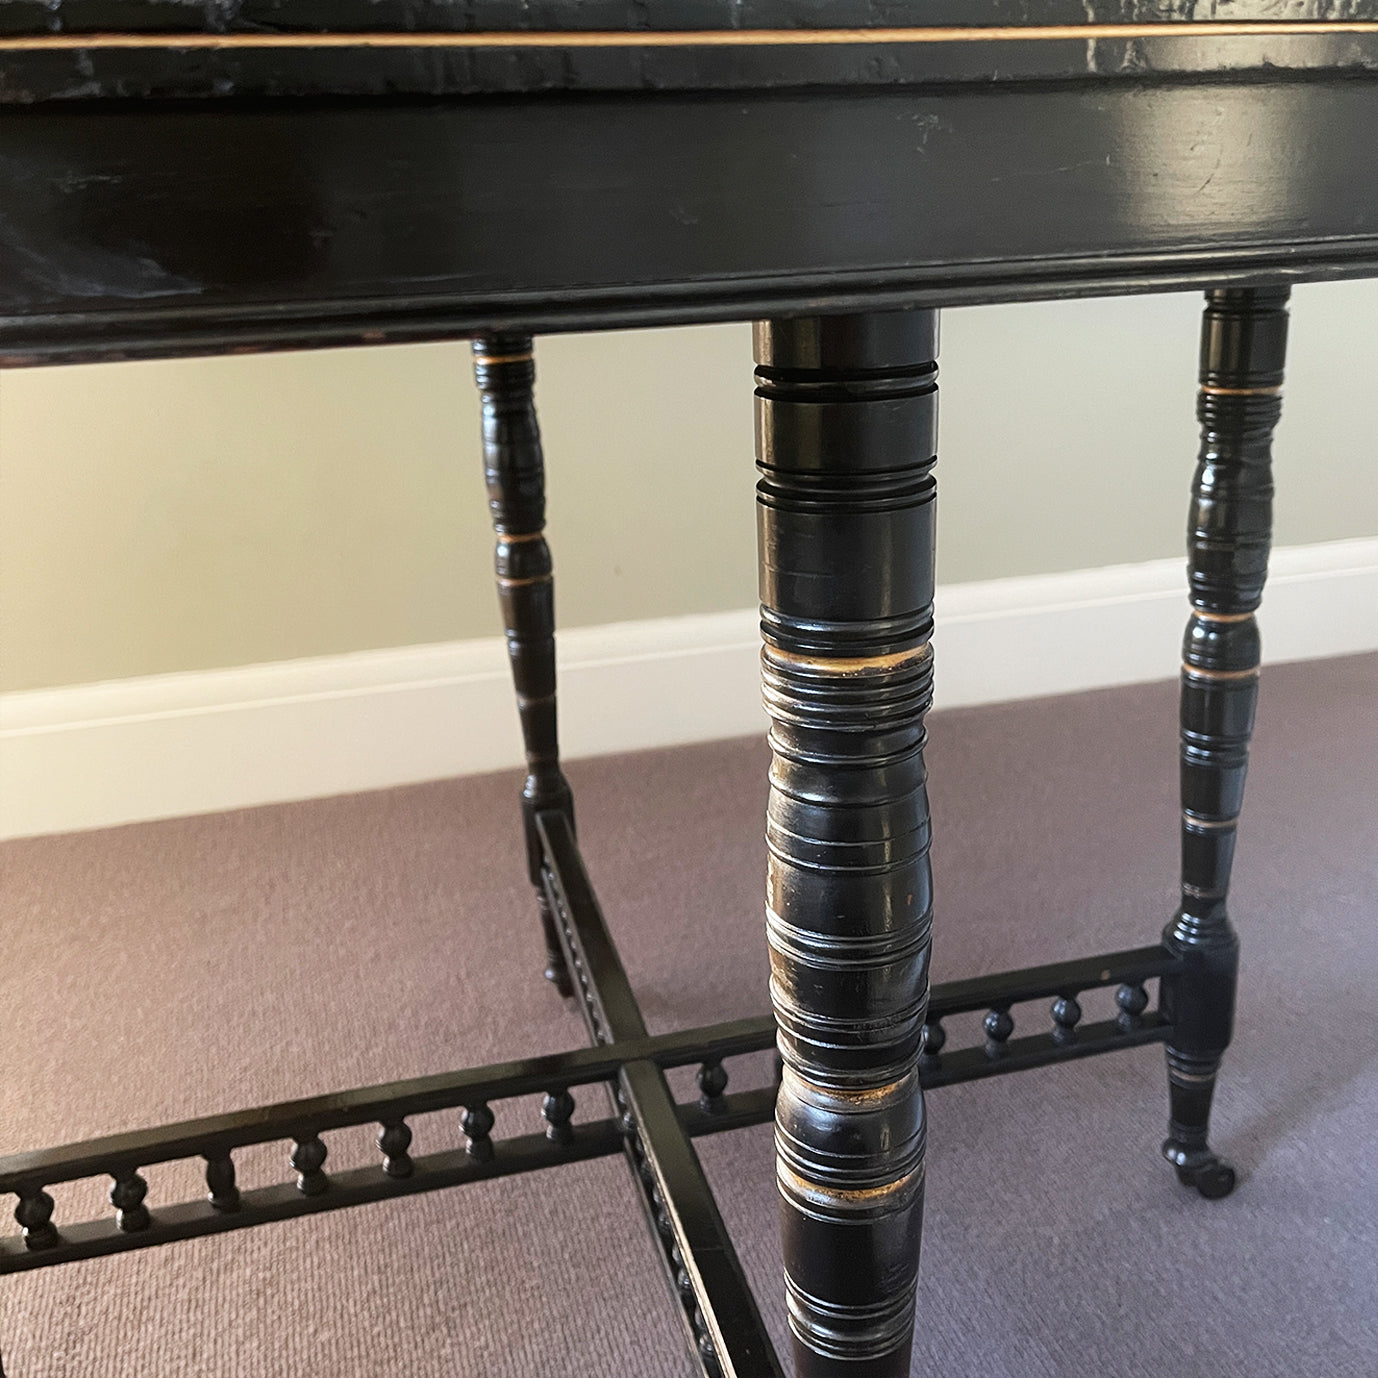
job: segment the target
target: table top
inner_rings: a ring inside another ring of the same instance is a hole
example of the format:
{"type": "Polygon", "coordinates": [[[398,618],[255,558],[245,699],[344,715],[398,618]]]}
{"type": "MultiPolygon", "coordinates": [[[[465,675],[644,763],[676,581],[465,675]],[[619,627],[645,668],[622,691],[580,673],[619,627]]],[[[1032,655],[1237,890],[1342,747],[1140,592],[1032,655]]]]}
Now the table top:
{"type": "Polygon", "coordinates": [[[6,0],[0,6],[0,363],[21,363],[431,338],[495,329],[542,331],[1378,274],[1378,0],[733,0],[141,0],[6,0]]]}
{"type": "Polygon", "coordinates": [[[1021,0],[663,0],[652,6],[641,0],[4,0],[0,7],[0,103],[121,97],[369,96],[482,94],[564,90],[760,90],[822,84],[875,87],[1089,77],[1315,71],[1378,72],[1378,0],[1021,0]]]}

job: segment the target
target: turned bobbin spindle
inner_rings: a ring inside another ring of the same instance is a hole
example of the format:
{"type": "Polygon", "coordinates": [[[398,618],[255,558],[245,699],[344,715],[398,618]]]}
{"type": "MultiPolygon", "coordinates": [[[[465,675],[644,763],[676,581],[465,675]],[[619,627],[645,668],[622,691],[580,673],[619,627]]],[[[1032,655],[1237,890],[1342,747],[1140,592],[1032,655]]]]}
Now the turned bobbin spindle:
{"type": "Polygon", "coordinates": [[[1014,1020],[1007,1007],[998,1007],[990,1010],[983,1018],[983,1029],[986,1037],[985,1050],[988,1056],[995,1057],[1003,1056],[1006,1050],[1005,1046],[1014,1031],[1014,1020]]]}
{"type": "Polygon", "coordinates": [[[546,1137],[551,1143],[568,1144],[574,1140],[574,1131],[571,1121],[575,1108],[575,1099],[567,1088],[545,1094],[542,1105],[542,1116],[546,1123],[546,1137]]]}
{"type": "Polygon", "coordinates": [[[1115,1020],[1120,1029],[1127,1032],[1141,1027],[1143,1022],[1142,1017],[1149,1003],[1149,997],[1146,988],[1141,983],[1124,983],[1117,988],[1115,999],[1119,1012],[1115,1020]]]}
{"type": "Polygon", "coordinates": [[[1083,1017],[1083,1009],[1074,994],[1059,995],[1053,1002],[1050,1011],[1054,1026],[1053,1037],[1058,1043],[1070,1043],[1076,1041],[1076,1028],[1083,1017]]]}
{"type": "Polygon", "coordinates": [[[227,1152],[206,1156],[205,1176],[208,1190],[207,1199],[217,1211],[229,1213],[237,1210],[241,1204],[240,1195],[236,1180],[236,1171],[232,1156],[227,1152]]]}
{"type": "Polygon", "coordinates": [[[409,1151],[413,1138],[412,1129],[402,1120],[395,1120],[381,1126],[376,1139],[377,1145],[383,1156],[383,1168],[386,1175],[394,1179],[404,1179],[413,1175],[414,1165],[409,1151]]]}
{"type": "Polygon", "coordinates": [[[116,1224],[121,1231],[132,1233],[146,1229],[152,1221],[144,1202],[149,1187],[146,1181],[135,1169],[124,1169],[117,1174],[109,1192],[110,1203],[116,1208],[116,1224]]]}
{"type": "Polygon", "coordinates": [[[700,1092],[699,1101],[700,1108],[711,1113],[723,1109],[723,1098],[729,1082],[729,1073],[720,1060],[713,1060],[704,1063],[697,1072],[696,1080],[700,1092]]]}
{"type": "Polygon", "coordinates": [[[22,1228],[26,1249],[37,1251],[55,1245],[59,1239],[58,1231],[51,1223],[55,1207],[54,1197],[39,1187],[22,1188],[13,1216],[22,1228]]]}
{"type": "Polygon", "coordinates": [[[290,1164],[297,1174],[297,1189],[307,1197],[323,1194],[329,1187],[329,1178],[323,1169],[328,1153],[327,1147],[318,1134],[309,1134],[298,1140],[290,1157],[290,1164]]]}
{"type": "Polygon", "coordinates": [[[490,1136],[495,1124],[495,1117],[490,1107],[485,1102],[477,1102],[473,1105],[465,1108],[461,1118],[461,1126],[467,1140],[466,1149],[469,1156],[480,1162],[489,1161],[493,1156],[495,1150],[490,1136]]]}

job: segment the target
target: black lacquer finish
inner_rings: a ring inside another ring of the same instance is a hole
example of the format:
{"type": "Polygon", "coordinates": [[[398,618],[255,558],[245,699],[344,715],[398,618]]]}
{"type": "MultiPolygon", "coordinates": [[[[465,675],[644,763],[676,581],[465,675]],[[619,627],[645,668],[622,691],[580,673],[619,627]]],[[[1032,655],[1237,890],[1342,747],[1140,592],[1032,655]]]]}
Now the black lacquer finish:
{"type": "Polygon", "coordinates": [[[1175,76],[876,89],[578,94],[439,101],[144,103],[0,109],[0,362],[19,363],[431,338],[697,321],[1378,274],[1378,77],[1323,71],[1290,79],[1175,76]]]}
{"type": "Polygon", "coordinates": [[[931,698],[937,316],[931,311],[766,322],[756,327],[759,532],[764,686],[773,758],[768,819],[767,929],[784,1076],[777,1114],[777,1148],[789,1314],[800,1378],[895,1378],[908,1373],[922,1208],[925,1129],[918,1063],[928,992],[931,891],[923,718],[931,698]]]}
{"type": "Polygon", "coordinates": [[[1257,696],[1261,644],[1255,616],[1266,579],[1272,516],[1271,442],[1280,413],[1287,330],[1287,288],[1215,290],[1208,294],[1202,329],[1198,414],[1203,432],[1188,529],[1189,579],[1192,612],[1184,638],[1181,701],[1182,876],[1180,909],[1164,932],[1164,945],[1184,961],[1181,971],[1163,983],[1163,1002],[1174,1029],[1166,1051],[1172,1116],[1163,1151],[1183,1181],[1210,1197],[1226,1196],[1235,1184],[1235,1172],[1208,1147],[1207,1132],[1217,1070],[1232,1033],[1239,945],[1226,905],[1257,696]]]}
{"type": "Polygon", "coordinates": [[[521,796],[530,877],[536,890],[546,948],[546,976],[565,997],[574,993],[541,879],[542,850],[535,823],[538,812],[557,811],[573,821],[573,796],[559,766],[552,560],[544,534],[545,503],[543,455],[533,394],[535,373],[533,343],[529,336],[493,335],[473,341],[474,374],[481,398],[485,475],[496,538],[495,571],[529,772],[521,796]]]}
{"type": "MultiPolygon", "coordinates": [[[[763,1123],[775,1115],[775,1086],[728,1093],[726,1060],[774,1046],[777,1030],[772,1015],[661,1035],[624,1038],[612,1044],[266,1106],[0,1158],[0,1194],[11,1193],[22,1236],[0,1237],[0,1275],[313,1213],[616,1153],[624,1148],[626,1128],[620,1119],[572,1122],[573,1089],[614,1081],[625,1062],[648,1062],[661,1069],[698,1064],[699,1099],[677,1106],[678,1120],[692,1137],[763,1123]],[[114,1219],[55,1225],[53,1197],[43,1188],[89,1177],[121,1178],[158,1164],[198,1156],[205,1158],[206,1196],[202,1202],[156,1203],[144,1232],[122,1231],[114,1219]],[[318,1136],[349,1126],[377,1124],[381,1166],[333,1174],[329,1191],[307,1197],[296,1182],[240,1193],[233,1153],[249,1145],[311,1138],[302,1125],[316,1125],[318,1136]],[[414,1158],[408,1117],[446,1109],[461,1110],[457,1126],[466,1144],[414,1158]],[[489,1104],[542,1093],[543,1133],[493,1139],[496,1117],[489,1104]]],[[[928,1089],[1164,1039],[1170,1029],[1159,1011],[1148,1011],[1144,982],[1176,970],[1178,960],[1159,946],[934,986],[919,1077],[928,1089]],[[1051,990],[1079,993],[1120,982],[1121,1020],[1082,1028],[1072,1046],[1046,1031],[1011,1040],[1004,1058],[991,1061],[980,1046],[944,1051],[943,1016],[1044,1000],[1051,990]]],[[[611,950],[597,910],[584,916],[580,953],[611,950]]],[[[581,954],[579,964],[587,974],[592,960],[581,954]]],[[[552,890],[564,894],[567,887],[551,878],[552,890]]]]}
{"type": "Polygon", "coordinates": [[[863,0],[679,0],[654,12],[634,0],[11,0],[0,4],[0,365],[474,335],[498,579],[528,758],[523,817],[552,978],[576,996],[593,1048],[281,1104],[0,1159],[0,1183],[21,1233],[0,1240],[0,1274],[36,1268],[622,1152],[629,1164],[692,1352],[707,1376],[780,1374],[689,1140],[776,1116],[789,1309],[800,1378],[898,1378],[907,1372],[922,1199],[924,1130],[921,1090],[1166,1041],[1172,1104],[1167,1154],[1184,1181],[1217,1196],[1234,1182],[1206,1139],[1212,1088],[1231,1031],[1237,946],[1225,903],[1258,674],[1257,608],[1268,544],[1268,452],[1283,364],[1286,282],[1378,271],[1378,0],[1296,0],[1281,21],[1274,0],[1147,6],[1131,0],[917,0],[898,9],[863,0]],[[1202,455],[1192,519],[1192,615],[1183,656],[1183,903],[1160,944],[936,987],[925,1009],[930,905],[922,745],[930,689],[936,305],[1193,286],[1211,288],[1202,355],[1202,455]],[[782,1085],[739,1090],[724,1062],[773,1042],[770,1017],[650,1037],[578,854],[556,738],[552,600],[529,335],[544,330],[769,318],[758,332],[764,666],[773,745],[768,908],[782,1085]],[[50,1188],[98,1178],[111,1205],[100,1220],[63,1221],[50,1188]],[[167,1204],[150,1167],[198,1158],[205,1194],[167,1204]],[[341,1170],[329,1156],[335,1130],[374,1126],[377,1161],[341,1170]],[[268,1142],[280,1149],[280,1181],[241,1189],[235,1154],[268,1142]],[[698,1094],[676,1106],[662,1073],[696,1065],[698,1094]],[[449,1111],[440,1142],[414,1142],[412,1119],[449,1111]],[[586,1086],[604,1085],[613,1114],[591,1119],[586,1086]]]}
{"type": "MultiPolygon", "coordinates": [[[[626,1135],[625,1152],[652,1236],[657,1240],[668,1283],[679,1302],[687,1342],[709,1378],[784,1378],[711,1192],[676,1109],[661,1069],[652,1060],[637,1058],[623,1062],[610,1094],[626,1135]]],[[[538,823],[548,862],[544,876],[589,1033],[597,1044],[646,1037],[645,1024],[581,860],[568,819],[559,814],[541,814],[538,823]]],[[[701,1123],[714,1123],[716,1114],[701,1114],[701,1123]]]]}

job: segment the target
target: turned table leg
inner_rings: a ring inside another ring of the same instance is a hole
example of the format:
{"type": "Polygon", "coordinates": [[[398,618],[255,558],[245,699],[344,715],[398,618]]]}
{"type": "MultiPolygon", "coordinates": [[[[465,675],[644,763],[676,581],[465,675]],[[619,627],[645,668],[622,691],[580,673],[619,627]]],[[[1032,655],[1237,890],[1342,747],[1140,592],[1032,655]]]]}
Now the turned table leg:
{"type": "Polygon", "coordinates": [[[1217,289],[1208,293],[1203,324],[1198,412],[1203,434],[1189,523],[1189,577],[1192,612],[1185,635],[1181,693],[1182,880],[1180,909],[1164,932],[1164,943],[1185,962],[1179,973],[1163,980],[1163,1006],[1174,1028],[1167,1049],[1171,1123],[1163,1151],[1183,1182],[1210,1198],[1227,1195],[1236,1175],[1208,1146],[1208,1123],[1217,1072],[1232,1032],[1239,944],[1227,911],[1228,890],[1257,695],[1261,643],[1254,614],[1261,601],[1270,546],[1272,498],[1271,439],[1280,414],[1287,325],[1288,288],[1217,289]]]}
{"type": "Polygon", "coordinates": [[[530,336],[496,335],[473,341],[475,379],[481,396],[485,473],[496,540],[495,571],[520,717],[528,771],[521,797],[529,871],[536,892],[546,947],[546,976],[565,997],[573,992],[541,877],[542,851],[536,824],[537,813],[554,810],[573,818],[572,792],[559,767],[557,720],[552,558],[544,535],[545,505],[543,456],[533,394],[534,380],[533,344],[530,336]]]}
{"type": "Polygon", "coordinates": [[[775,1121],[788,1311],[799,1378],[903,1378],[909,1371],[923,1201],[925,1121],[917,1068],[927,997],[931,924],[930,831],[923,752],[932,680],[937,312],[914,311],[765,322],[756,326],[758,502],[764,689],[773,758],[768,816],[767,920],[773,1001],[784,1068],[775,1121]]]}

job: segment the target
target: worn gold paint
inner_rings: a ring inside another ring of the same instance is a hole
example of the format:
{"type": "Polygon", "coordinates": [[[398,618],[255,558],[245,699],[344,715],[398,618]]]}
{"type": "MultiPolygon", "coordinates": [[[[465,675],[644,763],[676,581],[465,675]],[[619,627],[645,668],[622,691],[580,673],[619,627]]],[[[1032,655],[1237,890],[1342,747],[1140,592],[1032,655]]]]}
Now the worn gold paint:
{"type": "Polygon", "coordinates": [[[1282,387],[1278,386],[1251,388],[1236,388],[1202,384],[1200,388],[1201,393],[1218,396],[1279,396],[1282,392],[1282,387]]]}
{"type": "Polygon", "coordinates": [[[506,588],[517,588],[541,584],[547,584],[553,582],[553,574],[542,575],[520,578],[514,578],[503,576],[496,576],[496,582],[499,587],[506,588]]]}
{"type": "Polygon", "coordinates": [[[777,1177],[783,1187],[804,1198],[854,1206],[868,1207],[884,1203],[891,1199],[906,1194],[917,1180],[922,1178],[924,1170],[922,1165],[893,1181],[872,1187],[853,1189],[822,1185],[809,1181],[781,1162],[777,1166],[777,1177]]]}
{"type": "Polygon", "coordinates": [[[544,531],[538,531],[531,533],[520,533],[516,534],[498,533],[497,540],[498,545],[539,541],[544,539],[544,531]]]}
{"type": "Polygon", "coordinates": [[[534,354],[529,351],[524,353],[492,356],[478,355],[473,355],[473,363],[486,366],[514,363],[529,362],[534,358],[534,354]]]}
{"type": "Polygon", "coordinates": [[[1236,827],[1239,820],[1237,816],[1219,820],[1207,820],[1196,817],[1185,811],[1182,815],[1184,822],[1196,828],[1207,830],[1225,830],[1236,827]]]}
{"type": "Polygon", "coordinates": [[[1170,38],[1295,37],[1317,35],[1378,34],[1378,21],[1209,21],[1201,22],[978,26],[652,31],[560,31],[256,33],[124,33],[27,35],[0,38],[0,51],[80,51],[102,49],[157,50],[330,49],[355,48],[452,49],[511,48],[645,48],[888,45],[908,45],[977,42],[1111,40],[1170,38]]]}
{"type": "Polygon", "coordinates": [[[1208,680],[1224,682],[1239,681],[1258,677],[1260,673],[1259,666],[1244,670],[1230,671],[1214,670],[1198,668],[1184,662],[1182,666],[1183,673],[1208,680]]]}
{"type": "Polygon", "coordinates": [[[1224,893],[1221,889],[1196,886],[1185,882],[1181,888],[1183,894],[1199,900],[1215,900],[1224,898],[1224,893]]]}
{"type": "Polygon", "coordinates": [[[1216,1075],[1212,1073],[1198,1074],[1180,1071],[1174,1068],[1169,1068],[1169,1074],[1170,1080],[1196,1084],[1200,1084],[1213,1082],[1216,1075]]]}
{"type": "Polygon", "coordinates": [[[913,1084],[914,1078],[910,1075],[877,1087],[826,1087],[810,1081],[793,1068],[786,1067],[783,1080],[792,1089],[796,1086],[804,1088],[816,1098],[842,1103],[860,1111],[868,1111],[880,1108],[904,1094],[913,1084]]]}
{"type": "Polygon", "coordinates": [[[799,654],[768,645],[765,652],[767,659],[790,667],[813,670],[825,673],[847,675],[901,668],[910,664],[917,664],[931,657],[931,643],[925,642],[910,649],[881,656],[861,657],[821,657],[799,654]]]}
{"type": "Polygon", "coordinates": [[[1230,614],[1194,609],[1192,615],[1199,620],[1227,624],[1241,623],[1253,620],[1255,616],[1254,612],[1230,614]]]}

